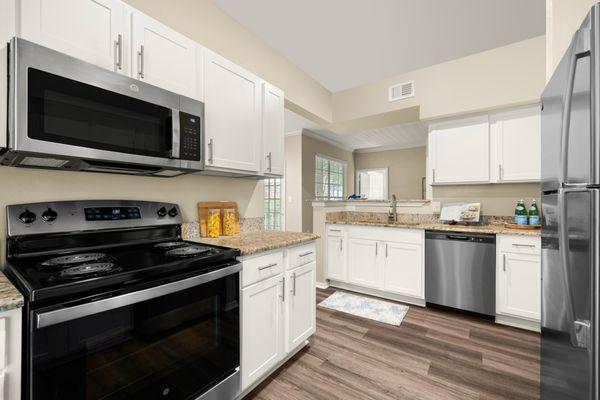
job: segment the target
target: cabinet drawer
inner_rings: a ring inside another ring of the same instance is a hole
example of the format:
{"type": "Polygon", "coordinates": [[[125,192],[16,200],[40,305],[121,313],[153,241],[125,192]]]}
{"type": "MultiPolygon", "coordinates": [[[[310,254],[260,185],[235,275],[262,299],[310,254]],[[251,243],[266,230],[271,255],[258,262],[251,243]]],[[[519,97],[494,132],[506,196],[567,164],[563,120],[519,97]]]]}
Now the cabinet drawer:
{"type": "Polygon", "coordinates": [[[242,260],[242,286],[247,286],[257,282],[284,272],[283,255],[283,250],[275,252],[261,255],[242,260]]]}
{"type": "Polygon", "coordinates": [[[348,231],[348,237],[356,239],[362,239],[380,241],[403,243],[422,244],[424,240],[424,231],[421,229],[407,229],[403,228],[381,227],[357,226],[351,226],[348,231]]]}
{"type": "Polygon", "coordinates": [[[344,235],[346,229],[344,226],[338,225],[328,225],[327,228],[327,235],[330,236],[335,236],[339,237],[344,235]]]}
{"type": "Polygon", "coordinates": [[[504,253],[533,254],[541,254],[541,237],[506,235],[497,235],[497,245],[500,251],[504,253]]]}
{"type": "Polygon", "coordinates": [[[314,242],[310,242],[310,243],[288,249],[289,258],[289,262],[288,269],[292,269],[309,263],[316,260],[316,250],[314,242]]]}

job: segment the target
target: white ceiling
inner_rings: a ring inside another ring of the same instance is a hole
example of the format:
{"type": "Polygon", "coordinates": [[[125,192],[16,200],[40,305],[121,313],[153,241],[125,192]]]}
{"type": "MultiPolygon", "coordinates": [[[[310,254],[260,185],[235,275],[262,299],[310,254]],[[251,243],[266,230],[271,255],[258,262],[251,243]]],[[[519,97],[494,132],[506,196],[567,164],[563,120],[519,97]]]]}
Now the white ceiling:
{"type": "Polygon", "coordinates": [[[545,30],[545,0],[290,0],[213,0],[217,5],[330,90],[335,92],[395,75],[544,34],[545,30]]]}
{"type": "Polygon", "coordinates": [[[382,128],[372,129],[351,134],[340,135],[323,128],[317,124],[285,108],[285,131],[286,135],[298,133],[304,129],[310,130],[320,138],[340,147],[345,148],[352,151],[356,150],[360,151],[394,149],[407,148],[423,146],[426,144],[426,127],[420,122],[401,124],[382,128]]]}

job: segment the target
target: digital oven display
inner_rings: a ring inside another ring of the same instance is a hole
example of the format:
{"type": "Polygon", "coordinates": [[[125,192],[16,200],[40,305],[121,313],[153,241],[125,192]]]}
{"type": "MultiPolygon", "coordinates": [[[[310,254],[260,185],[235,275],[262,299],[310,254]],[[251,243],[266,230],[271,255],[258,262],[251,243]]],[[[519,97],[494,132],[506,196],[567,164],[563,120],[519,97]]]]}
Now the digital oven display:
{"type": "Polygon", "coordinates": [[[137,207],[125,207],[121,208],[117,207],[99,207],[95,208],[84,208],[86,221],[99,221],[122,220],[139,219],[141,218],[140,209],[137,207]]]}

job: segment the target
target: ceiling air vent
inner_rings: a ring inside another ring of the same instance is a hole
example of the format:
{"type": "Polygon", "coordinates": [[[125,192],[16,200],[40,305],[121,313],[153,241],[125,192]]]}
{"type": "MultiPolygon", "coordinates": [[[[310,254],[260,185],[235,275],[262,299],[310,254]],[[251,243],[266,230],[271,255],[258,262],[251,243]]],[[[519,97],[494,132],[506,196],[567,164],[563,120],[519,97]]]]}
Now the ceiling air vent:
{"type": "Polygon", "coordinates": [[[412,97],[414,97],[415,93],[414,88],[414,81],[405,82],[400,84],[394,85],[389,87],[389,102],[395,101],[412,97]]]}

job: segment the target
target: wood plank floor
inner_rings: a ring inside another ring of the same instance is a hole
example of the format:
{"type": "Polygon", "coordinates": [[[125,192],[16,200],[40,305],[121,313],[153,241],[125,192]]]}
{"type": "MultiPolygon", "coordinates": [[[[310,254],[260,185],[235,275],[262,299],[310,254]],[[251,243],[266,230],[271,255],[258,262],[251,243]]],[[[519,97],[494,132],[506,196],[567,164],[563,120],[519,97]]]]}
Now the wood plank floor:
{"type": "MultiPolygon", "coordinates": [[[[397,327],[317,307],[317,331],[310,341],[310,346],[297,354],[245,398],[258,400],[341,399],[346,400],[435,399],[444,400],[539,399],[539,379],[540,339],[538,334],[502,326],[471,316],[434,309],[411,306],[401,326],[397,327]]],[[[317,290],[317,302],[322,301],[336,290],[317,290]]]]}

